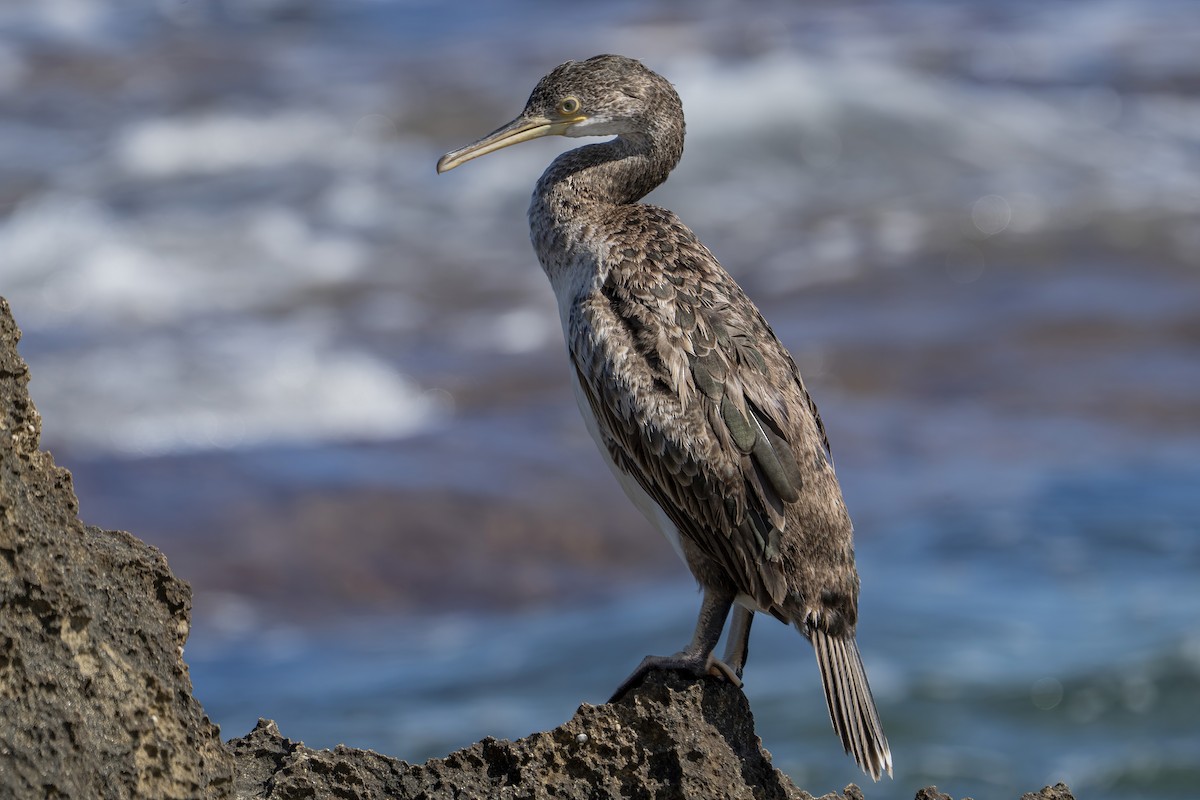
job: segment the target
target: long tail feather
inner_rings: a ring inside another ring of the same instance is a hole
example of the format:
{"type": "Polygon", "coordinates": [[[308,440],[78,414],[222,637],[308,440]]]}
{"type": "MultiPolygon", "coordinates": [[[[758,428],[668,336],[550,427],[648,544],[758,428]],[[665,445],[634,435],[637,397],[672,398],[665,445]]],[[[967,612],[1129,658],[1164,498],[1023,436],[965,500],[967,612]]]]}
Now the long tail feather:
{"type": "Polygon", "coordinates": [[[810,628],[808,632],[815,651],[832,725],[848,753],[852,754],[859,766],[877,782],[884,771],[892,776],[892,762],[889,748],[869,686],[855,639],[835,637],[818,628],[810,628]]]}

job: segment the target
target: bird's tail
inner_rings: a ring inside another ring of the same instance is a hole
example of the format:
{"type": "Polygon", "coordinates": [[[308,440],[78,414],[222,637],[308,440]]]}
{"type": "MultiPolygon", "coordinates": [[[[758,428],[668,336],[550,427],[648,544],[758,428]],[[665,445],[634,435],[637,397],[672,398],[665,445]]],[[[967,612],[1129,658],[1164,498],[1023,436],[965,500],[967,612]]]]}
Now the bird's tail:
{"type": "Polygon", "coordinates": [[[889,748],[870,689],[854,636],[834,636],[816,627],[809,627],[807,631],[814,648],[832,724],[846,751],[852,754],[859,766],[877,782],[884,771],[892,776],[892,762],[889,748]]]}

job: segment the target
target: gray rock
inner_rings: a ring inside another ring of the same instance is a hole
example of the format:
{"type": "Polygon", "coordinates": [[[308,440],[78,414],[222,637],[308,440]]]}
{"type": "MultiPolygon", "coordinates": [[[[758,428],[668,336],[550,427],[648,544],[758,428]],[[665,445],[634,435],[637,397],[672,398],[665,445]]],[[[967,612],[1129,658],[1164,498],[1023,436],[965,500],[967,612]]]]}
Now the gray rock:
{"type": "Polygon", "coordinates": [[[19,335],[6,301],[0,297],[0,671],[0,798],[60,797],[85,798],[129,797],[180,798],[229,796],[232,786],[233,758],[192,694],[189,673],[180,655],[189,630],[190,588],[171,574],[163,554],[127,533],[102,530],[81,524],[70,474],[39,449],[40,419],[27,394],[28,368],[15,351],[19,335]]]}
{"type": "MultiPolygon", "coordinates": [[[[238,798],[243,800],[410,798],[737,798],[813,800],[773,766],[756,735],[747,699],[739,690],[714,679],[693,679],[669,672],[652,674],[616,704],[582,706],[565,725],[515,741],[489,739],[420,766],[355,748],[313,750],[284,737],[273,723],[263,721],[245,737],[224,743],[194,697],[182,653],[190,625],[191,589],[172,575],[162,553],[128,534],[81,524],[69,473],[39,449],[40,419],[28,396],[28,369],[15,350],[20,336],[4,298],[0,297],[0,798],[238,798]]],[[[1073,800],[1068,788],[1062,784],[1023,796],[1023,800],[1073,800]]],[[[863,800],[857,785],[820,800],[863,800]]],[[[916,796],[951,800],[930,786],[916,796]]]]}
{"type": "MultiPolygon", "coordinates": [[[[744,694],[727,683],[713,679],[694,680],[672,672],[654,673],[617,703],[598,706],[582,705],[571,720],[551,731],[537,733],[515,742],[489,738],[443,758],[412,766],[373,753],[344,748],[316,752],[282,737],[273,722],[262,721],[248,736],[230,743],[238,759],[237,793],[242,798],[327,797],[349,785],[357,788],[349,797],[471,797],[518,798],[553,797],[568,800],[609,797],[634,798],[691,798],[714,797],[771,800],[813,800],[773,766],[753,730],[753,720],[744,694]]],[[[847,799],[858,789],[848,786],[847,799]]]]}

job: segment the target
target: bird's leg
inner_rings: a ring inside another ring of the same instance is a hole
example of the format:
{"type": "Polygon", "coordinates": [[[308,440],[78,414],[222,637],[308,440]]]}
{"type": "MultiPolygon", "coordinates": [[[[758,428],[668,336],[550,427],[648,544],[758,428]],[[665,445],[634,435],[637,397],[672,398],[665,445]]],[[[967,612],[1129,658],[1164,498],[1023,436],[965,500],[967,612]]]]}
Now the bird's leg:
{"type": "Polygon", "coordinates": [[[722,660],[740,679],[748,656],[748,645],[751,626],[753,619],[753,612],[740,605],[734,605],[733,610],[733,615],[727,639],[726,648],[722,660]]]}
{"type": "Polygon", "coordinates": [[[608,702],[615,702],[622,697],[652,669],[675,669],[685,671],[697,676],[708,674],[726,678],[739,688],[742,684],[736,672],[722,661],[712,656],[733,602],[733,593],[713,590],[705,588],[694,637],[685,649],[671,656],[647,656],[628,678],[620,685],[608,702]]]}

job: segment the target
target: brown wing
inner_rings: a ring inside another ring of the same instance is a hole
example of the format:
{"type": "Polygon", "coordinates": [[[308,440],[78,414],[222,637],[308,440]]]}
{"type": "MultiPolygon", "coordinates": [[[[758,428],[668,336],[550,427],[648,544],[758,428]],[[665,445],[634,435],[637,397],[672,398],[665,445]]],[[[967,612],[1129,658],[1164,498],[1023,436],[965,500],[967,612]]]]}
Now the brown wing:
{"type": "Polygon", "coordinates": [[[571,356],[613,462],[630,473],[699,551],[725,568],[735,583],[764,609],[774,611],[784,603],[790,585],[779,542],[788,524],[788,506],[800,498],[814,450],[827,450],[823,427],[790,357],[751,302],[704,247],[668,211],[644,206],[622,225],[626,235],[634,222],[642,225],[646,246],[613,251],[604,282],[572,308],[569,323],[571,356]]]}

